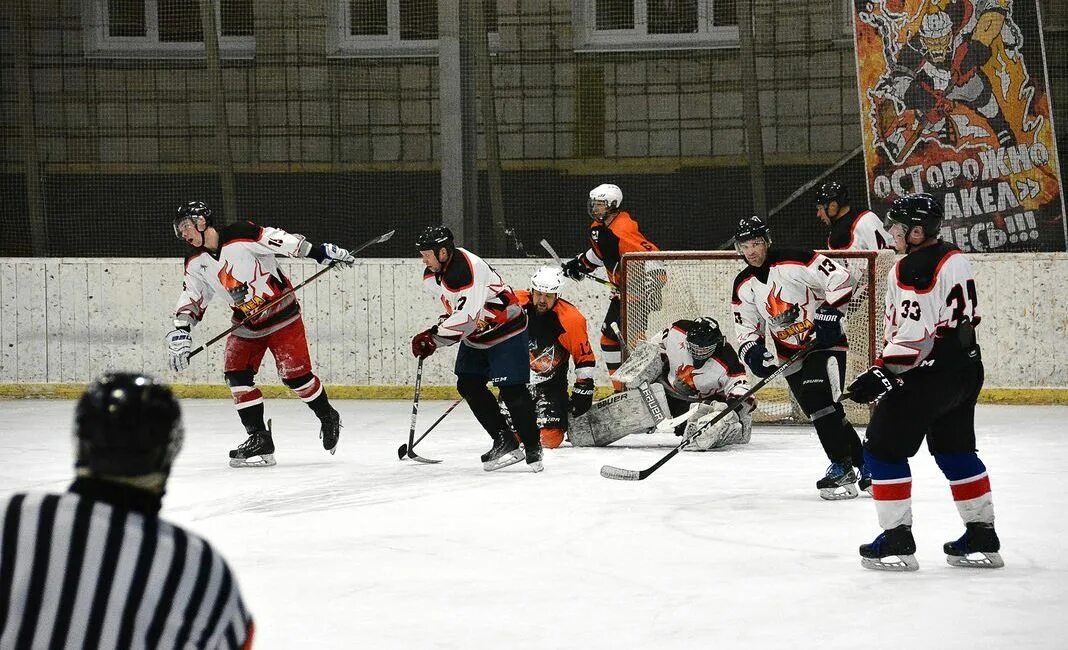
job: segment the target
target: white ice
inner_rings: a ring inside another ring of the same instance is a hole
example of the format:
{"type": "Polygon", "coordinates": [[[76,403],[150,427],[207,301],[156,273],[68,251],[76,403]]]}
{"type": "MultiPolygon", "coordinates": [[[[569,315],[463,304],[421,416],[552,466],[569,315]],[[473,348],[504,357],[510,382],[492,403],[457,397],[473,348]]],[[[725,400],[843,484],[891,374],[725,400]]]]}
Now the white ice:
{"type": "MultiPolygon", "coordinates": [[[[432,466],[397,460],[396,449],[407,437],[410,402],[338,401],[345,425],[336,457],[321,450],[315,417],[297,400],[271,400],[266,411],[274,421],[278,466],[267,469],[229,469],[226,452],[245,437],[228,402],[185,401],[187,436],[166,496],[163,516],[208,538],[231,562],[257,624],[256,648],[917,648],[1068,648],[1068,531],[1061,464],[1068,453],[1066,407],[980,407],[978,447],[990,473],[1006,568],[999,570],[956,569],[946,565],[940,546],[963,531],[945,480],[924,448],[913,462],[915,532],[920,572],[889,575],[860,568],[856,547],[878,533],[872,500],[866,496],[847,502],[821,502],[813,486],[826,465],[817,441],[803,428],[758,428],[750,445],[721,452],[679,455],[642,483],[609,481],[597,474],[604,462],[638,470],[655,462],[677,440],[669,434],[646,435],[609,449],[549,449],[543,474],[529,474],[522,463],[487,475],[477,459],[490,443],[463,405],[416,449],[444,463],[432,466]]],[[[71,478],[71,401],[0,401],[0,495],[23,490],[63,491],[71,478]]],[[[446,402],[427,402],[419,415],[420,431],[445,409],[446,402]]]]}

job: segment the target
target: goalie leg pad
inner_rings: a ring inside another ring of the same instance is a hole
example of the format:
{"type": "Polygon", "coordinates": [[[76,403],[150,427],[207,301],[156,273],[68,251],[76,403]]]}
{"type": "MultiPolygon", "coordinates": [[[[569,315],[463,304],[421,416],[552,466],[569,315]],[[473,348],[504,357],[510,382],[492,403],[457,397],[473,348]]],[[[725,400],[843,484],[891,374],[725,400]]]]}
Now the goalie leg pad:
{"type": "Polygon", "coordinates": [[[711,422],[725,409],[725,405],[719,404],[699,404],[688,419],[685,436],[695,436],[682,450],[687,451],[705,451],[726,446],[735,440],[739,440],[742,434],[743,427],[736,412],[731,412],[715,422],[711,422]]]}
{"type": "Polygon", "coordinates": [[[589,411],[581,416],[570,418],[570,422],[568,435],[573,446],[579,447],[606,446],[630,434],[646,432],[656,427],[658,423],[668,418],[668,405],[663,386],[658,383],[619,393],[594,403],[589,411]]]}

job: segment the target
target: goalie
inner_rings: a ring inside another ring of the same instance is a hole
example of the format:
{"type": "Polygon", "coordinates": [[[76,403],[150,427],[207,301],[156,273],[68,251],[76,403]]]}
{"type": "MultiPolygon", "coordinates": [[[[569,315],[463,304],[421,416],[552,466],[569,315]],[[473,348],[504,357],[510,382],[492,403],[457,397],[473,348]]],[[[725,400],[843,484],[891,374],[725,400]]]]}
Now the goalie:
{"type": "Polygon", "coordinates": [[[693,320],[678,320],[651,340],[638,346],[616,373],[617,379],[633,389],[597,402],[586,417],[574,419],[571,434],[572,444],[583,446],[579,433],[589,428],[593,446],[605,445],[631,433],[650,433],[670,415],[680,416],[692,408],[678,435],[694,436],[684,451],[702,451],[749,442],[756,403],[752,398],[731,414],[713,422],[726,407],[724,402],[740,397],[749,391],[745,371],[732,347],[726,342],[717,322],[708,316],[693,320]],[[645,406],[644,412],[633,405],[645,406]],[[634,395],[629,401],[623,397],[634,395]]]}

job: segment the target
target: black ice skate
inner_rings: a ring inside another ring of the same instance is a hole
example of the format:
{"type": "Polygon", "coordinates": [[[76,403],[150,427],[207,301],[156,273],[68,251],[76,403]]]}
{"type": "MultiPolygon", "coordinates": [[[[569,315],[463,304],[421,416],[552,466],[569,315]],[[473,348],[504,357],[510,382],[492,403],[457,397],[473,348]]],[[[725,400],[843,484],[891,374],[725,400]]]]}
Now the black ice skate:
{"type": "Polygon", "coordinates": [[[539,445],[535,448],[526,449],[525,455],[528,468],[535,474],[544,470],[542,459],[543,459],[543,448],[539,445]]]}
{"type": "Polygon", "coordinates": [[[504,436],[509,435],[515,436],[509,431],[500,431],[492,434],[493,444],[489,450],[481,455],[481,462],[485,464],[491,457],[495,457],[499,453],[499,449],[504,443],[504,436]]]}
{"type": "Polygon", "coordinates": [[[518,442],[515,437],[511,432],[506,431],[498,434],[499,441],[487,454],[483,456],[483,467],[486,472],[494,471],[518,462],[524,459],[524,454],[520,447],[518,442]]]}
{"type": "Polygon", "coordinates": [[[916,548],[915,541],[911,532],[911,527],[907,525],[901,525],[892,529],[884,531],[878,535],[872,543],[861,545],[858,550],[862,558],[861,562],[863,567],[871,569],[890,571],[913,571],[918,570],[919,566],[914,555],[916,548]],[[887,560],[887,558],[898,558],[895,560],[887,560]]]}
{"type": "Polygon", "coordinates": [[[872,494],[872,481],[870,471],[867,470],[865,465],[858,468],[859,474],[858,486],[859,490],[863,491],[869,494],[872,494]]]}
{"type": "Polygon", "coordinates": [[[825,476],[818,481],[816,485],[820,492],[820,497],[826,500],[844,500],[856,498],[859,493],[856,485],[858,480],[857,476],[848,462],[842,463],[833,463],[827,468],[825,476]]]}
{"type": "Polygon", "coordinates": [[[1000,543],[992,523],[972,522],[966,524],[966,532],[960,538],[955,541],[945,543],[943,549],[947,556],[947,563],[953,566],[976,568],[998,568],[1003,567],[1004,563],[999,553],[1000,543]]]}
{"type": "Polygon", "coordinates": [[[266,430],[251,433],[246,441],[235,449],[229,452],[230,459],[229,463],[231,467],[237,468],[244,467],[267,467],[277,465],[273,455],[275,450],[271,430],[271,420],[268,420],[266,430]]]}
{"type": "Polygon", "coordinates": [[[339,413],[335,409],[331,408],[329,412],[325,417],[321,418],[321,426],[320,437],[322,441],[324,449],[328,451],[333,456],[335,453],[339,438],[341,425],[339,413]]]}

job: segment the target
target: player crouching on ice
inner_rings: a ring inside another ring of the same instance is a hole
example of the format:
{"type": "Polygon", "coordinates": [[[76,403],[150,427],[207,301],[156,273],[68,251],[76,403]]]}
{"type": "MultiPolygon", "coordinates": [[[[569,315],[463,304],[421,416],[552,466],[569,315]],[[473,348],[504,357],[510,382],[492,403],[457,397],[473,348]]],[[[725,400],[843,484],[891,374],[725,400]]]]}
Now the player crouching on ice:
{"type": "Polygon", "coordinates": [[[943,215],[941,204],[929,194],[918,194],[896,199],[887,216],[887,230],[904,244],[906,255],[893,265],[887,285],[885,345],[874,365],[855,379],[848,389],[851,399],[863,404],[875,402],[864,445],[865,466],[870,468],[874,501],[882,534],[859,548],[863,566],[879,570],[918,570],[912,526],[910,457],[916,454],[925,436],[930,453],[950,483],[952,495],[966,529],[962,537],[943,546],[950,566],[992,568],[1003,567],[999,540],[994,528],[994,513],[987,469],[976,453],[975,404],[983,383],[984,370],[974,328],[980,321],[975,278],[970,263],[956,246],[938,239],[943,215]]]}
{"type": "Polygon", "coordinates": [[[262,227],[247,221],[216,228],[211,223],[211,210],[200,200],[181,205],[172,226],[176,235],[195,249],[185,260],[183,289],[174,312],[174,329],[167,335],[171,367],[175,372],[188,368],[192,343],[191,328],[202,320],[209,301],[216,295],[228,303],[233,311],[233,323],[242,325],[225,339],[224,374],[241,421],[250,437],[230,453],[230,467],[275,466],[273,437],[269,425],[264,424],[263,394],[255,385],[255,377],[266,351],[270,349],[283,383],[296,393],[312,410],[321,422],[320,438],[325,449],[334,455],[341,427],[339,413],[330,405],[325,388],[313,371],[298,298],[292,292],[292,284],[279,268],[274,256],[309,257],[322,264],[354,264],[355,258],[345,249],[329,243],[314,245],[301,236],[270,227],[262,227]]]}
{"type": "Polygon", "coordinates": [[[525,459],[531,471],[542,472],[542,447],[535,414],[535,407],[528,388],[530,373],[528,352],[527,313],[512,290],[489,264],[466,249],[455,246],[452,233],[446,226],[430,226],[417,238],[417,248],[426,267],[423,274],[423,287],[442,302],[446,311],[437,324],[417,334],[412,340],[412,353],[418,358],[427,358],[440,347],[459,344],[455,365],[458,392],[467,402],[475,417],[494,441],[493,447],[481,457],[484,470],[494,471],[525,459]],[[491,381],[496,385],[522,441],[524,451],[509,429],[497,401],[486,385],[491,381]]]}
{"type": "Polygon", "coordinates": [[[694,438],[683,450],[702,451],[749,442],[756,403],[752,398],[730,414],[713,422],[725,408],[724,403],[744,395],[749,389],[744,370],[733,348],[726,342],[717,322],[708,316],[694,320],[678,320],[651,340],[640,344],[617,371],[616,378],[632,389],[597,402],[584,418],[575,418],[569,435],[574,446],[604,446],[632,433],[652,433],[669,415],[682,416],[696,403],[679,432],[694,438]]]}
{"type": "MultiPolygon", "coordinates": [[[[530,291],[516,291],[516,295],[528,316],[530,389],[535,405],[542,446],[546,448],[558,448],[563,441],[569,425],[568,415],[580,416],[590,409],[593,397],[595,361],[587,330],[587,321],[575,305],[559,296],[564,280],[563,271],[557,267],[541,267],[530,279],[530,291]],[[573,359],[575,367],[575,381],[569,398],[567,388],[569,358],[573,359]]],[[[506,405],[501,401],[505,416],[510,420],[506,405]]]]}

